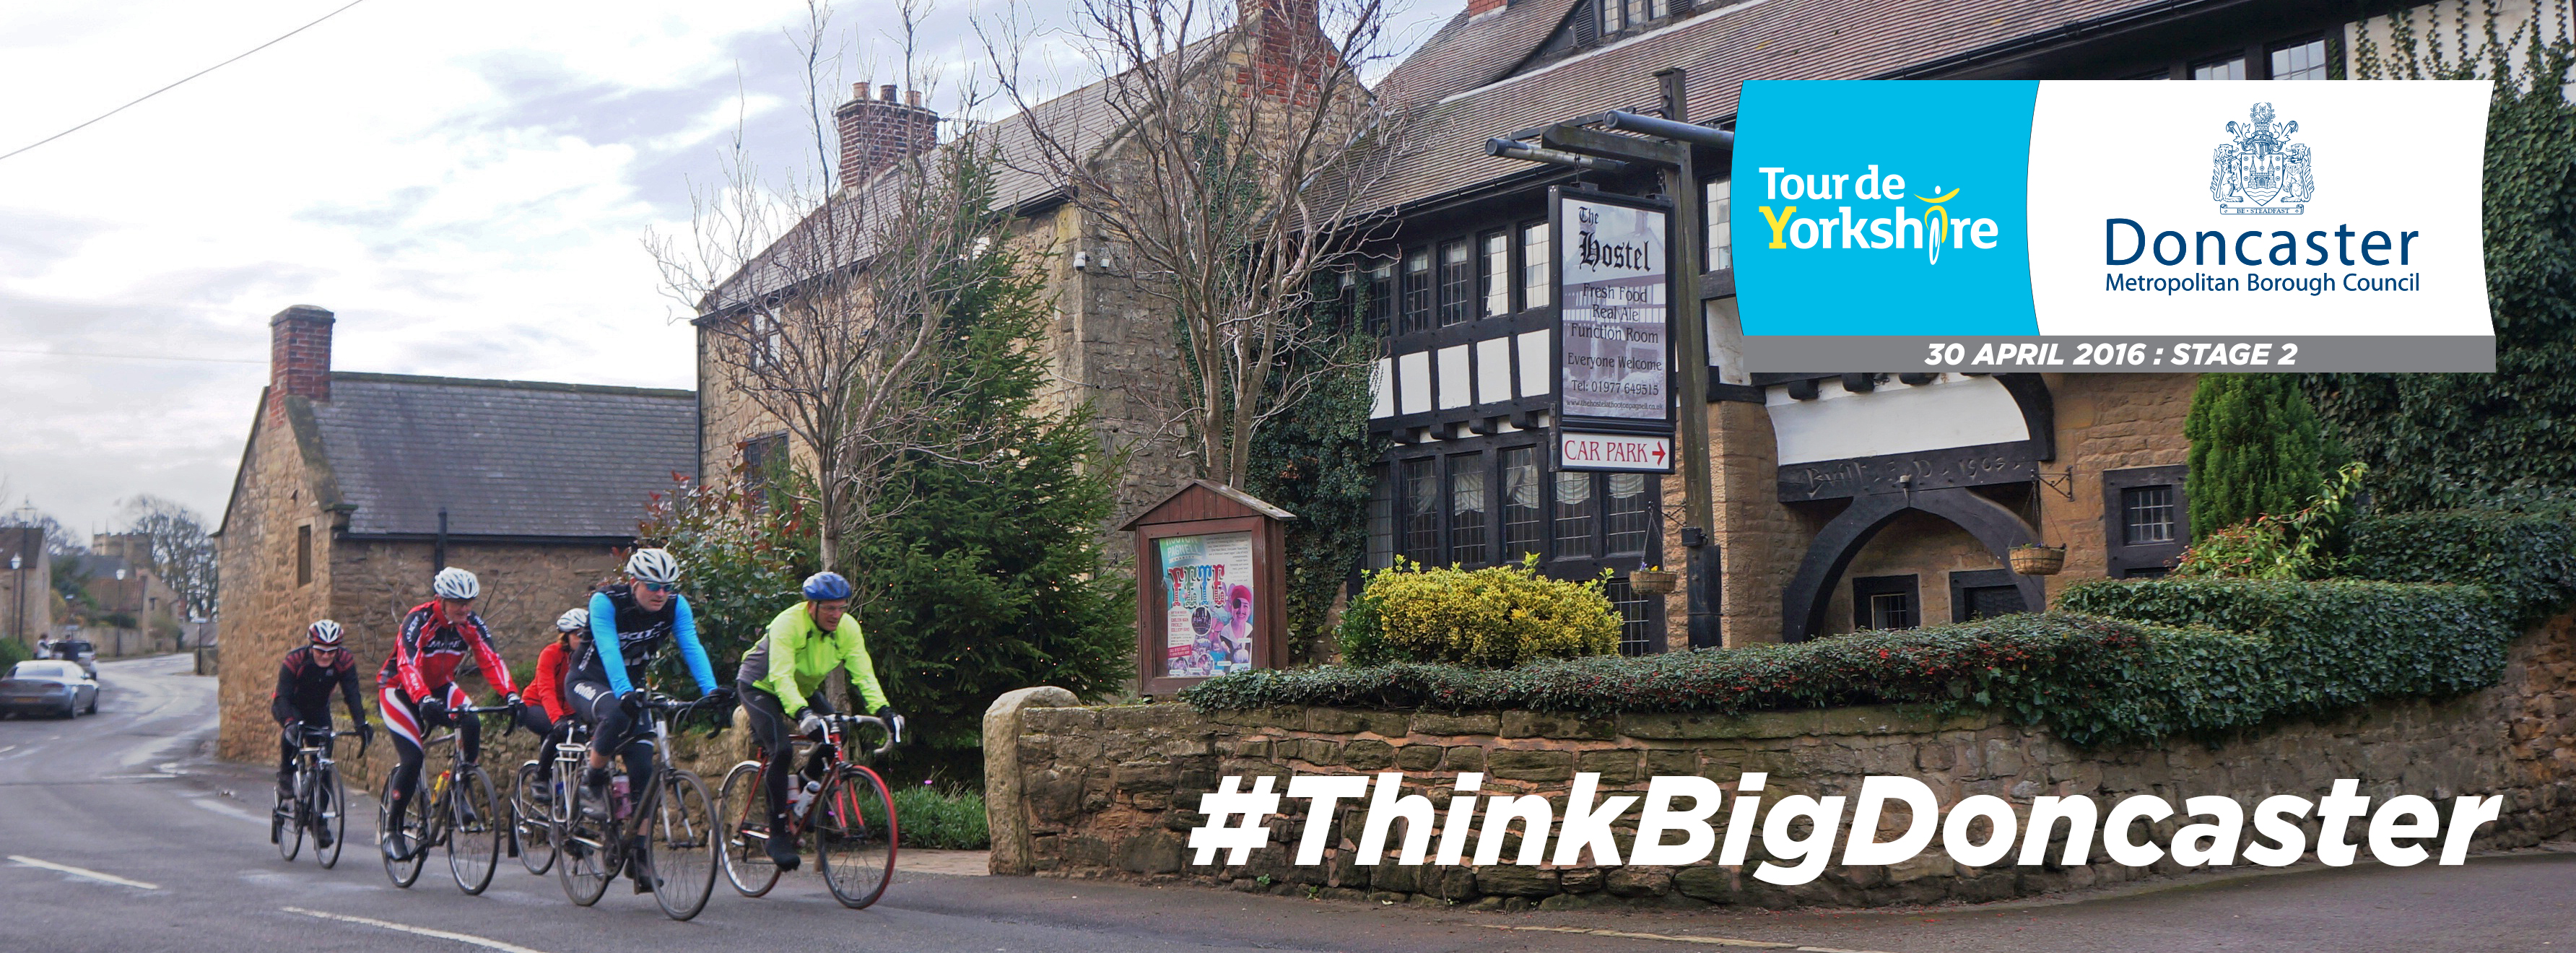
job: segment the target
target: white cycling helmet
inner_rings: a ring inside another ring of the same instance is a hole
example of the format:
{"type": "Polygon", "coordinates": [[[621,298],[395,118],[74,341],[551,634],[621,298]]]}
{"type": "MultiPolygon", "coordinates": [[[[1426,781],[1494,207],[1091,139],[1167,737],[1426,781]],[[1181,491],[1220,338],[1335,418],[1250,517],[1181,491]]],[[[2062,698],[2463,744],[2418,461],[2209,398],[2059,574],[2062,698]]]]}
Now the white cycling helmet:
{"type": "Polygon", "coordinates": [[[679,563],[665,550],[656,548],[638,549],[631,555],[625,566],[626,573],[637,581],[664,584],[676,583],[680,575],[679,563]]]}
{"type": "Polygon", "coordinates": [[[554,624],[558,632],[588,632],[590,625],[590,614],[586,608],[575,608],[560,615],[554,624]]]}
{"type": "Polygon", "coordinates": [[[479,580],[470,572],[454,566],[439,570],[433,581],[433,594],[439,598],[461,600],[475,599],[479,594],[479,580]]]}
{"type": "Polygon", "coordinates": [[[313,622],[308,629],[308,638],[311,644],[319,646],[335,647],[341,644],[343,636],[343,629],[341,625],[332,620],[326,619],[313,622]]]}

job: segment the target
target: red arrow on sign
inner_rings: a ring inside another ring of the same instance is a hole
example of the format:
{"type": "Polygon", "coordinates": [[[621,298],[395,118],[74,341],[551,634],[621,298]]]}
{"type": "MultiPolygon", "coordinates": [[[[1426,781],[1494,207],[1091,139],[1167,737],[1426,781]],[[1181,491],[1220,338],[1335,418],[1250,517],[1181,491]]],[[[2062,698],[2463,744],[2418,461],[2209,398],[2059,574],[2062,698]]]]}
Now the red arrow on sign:
{"type": "Polygon", "coordinates": [[[1666,452],[1662,446],[1658,445],[1654,449],[1653,453],[1656,463],[1660,465],[1663,461],[1666,452]]]}

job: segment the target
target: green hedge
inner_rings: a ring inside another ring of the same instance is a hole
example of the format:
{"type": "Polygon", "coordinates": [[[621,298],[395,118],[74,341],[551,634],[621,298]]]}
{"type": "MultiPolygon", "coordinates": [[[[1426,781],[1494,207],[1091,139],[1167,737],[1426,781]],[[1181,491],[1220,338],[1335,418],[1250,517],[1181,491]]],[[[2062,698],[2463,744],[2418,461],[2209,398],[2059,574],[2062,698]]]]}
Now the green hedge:
{"type": "Polygon", "coordinates": [[[0,638],[0,673],[4,673],[18,662],[32,658],[33,653],[25,644],[15,639],[0,638]]]}
{"type": "Polygon", "coordinates": [[[2515,628],[2526,628],[2562,610],[2576,594],[2576,523],[2566,511],[2445,510],[2371,516],[2356,520],[2349,526],[2349,550],[2341,572],[2357,578],[2394,581],[2473,584],[2487,588],[2505,605],[2515,628]]]}
{"type": "Polygon", "coordinates": [[[1727,650],[1545,661],[1500,671],[1431,664],[1265,670],[1216,678],[1182,692],[1182,699],[1205,711],[1298,705],[1459,710],[1512,708],[1603,715],[1624,712],[1701,712],[1722,714],[1882,703],[1928,703],[1946,711],[1992,709],[2021,724],[2046,723],[2071,742],[2086,745],[2220,731],[2258,720],[2267,713],[2245,710],[2246,684],[2262,679],[2250,662],[2260,654],[2259,638],[2212,629],[2181,629],[2063,613],[2012,615],[1962,624],[1727,650]]]}
{"type": "Polygon", "coordinates": [[[2507,607],[2481,587],[2344,580],[2317,582],[2226,579],[2088,581],[2068,588],[2059,599],[2060,609],[2171,625],[2204,626],[2258,635],[2238,689],[2247,707],[2261,716],[2320,714],[2380,698],[2453,695],[2492,685],[2504,671],[2506,648],[2519,631],[2507,607]]]}

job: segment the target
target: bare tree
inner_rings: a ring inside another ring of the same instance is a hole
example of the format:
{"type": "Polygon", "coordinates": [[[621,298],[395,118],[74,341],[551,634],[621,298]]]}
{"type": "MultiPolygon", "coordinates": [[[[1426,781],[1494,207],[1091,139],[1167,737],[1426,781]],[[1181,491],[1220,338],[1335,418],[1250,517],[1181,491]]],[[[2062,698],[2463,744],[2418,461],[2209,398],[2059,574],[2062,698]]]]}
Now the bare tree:
{"type": "MultiPolygon", "coordinates": [[[[859,181],[836,181],[835,162],[842,149],[832,111],[841,85],[832,11],[822,0],[809,0],[808,21],[796,40],[806,66],[806,102],[813,150],[810,167],[774,180],[765,177],[737,133],[722,185],[695,194],[692,228],[685,237],[657,235],[647,241],[661,268],[666,292],[699,317],[721,379],[793,438],[792,462],[809,475],[824,567],[842,566],[884,516],[885,489],[908,462],[928,459],[966,465],[967,434],[934,425],[949,395],[970,384],[956,373],[953,315],[990,280],[982,256],[1001,253],[1006,220],[990,211],[990,159],[969,142],[913,153],[859,181]]],[[[907,0],[899,5],[904,75],[913,76],[911,38],[927,8],[907,0]]]]}
{"type": "Polygon", "coordinates": [[[155,572],[180,595],[190,616],[209,617],[214,613],[218,581],[216,551],[199,514],[181,503],[146,494],[130,498],[121,504],[129,525],[124,532],[144,535],[149,543],[149,558],[155,572]]]}
{"type": "MultiPolygon", "coordinates": [[[[1335,325],[1318,311],[1335,277],[1356,267],[1362,248],[1393,220],[1373,204],[1377,190],[1408,152],[1405,116],[1379,103],[1361,81],[1362,73],[1391,58],[1388,0],[1077,0],[1070,32],[1089,57],[1104,115],[1062,110],[1025,121],[1036,146],[1028,163],[1060,182],[1089,223],[1124,257],[1141,293],[1170,312],[1179,335],[1185,386],[1166,410],[1182,428],[1202,476],[1231,485],[1243,481],[1258,429],[1363,355],[1335,345],[1335,325]]],[[[1016,22],[988,22],[980,27],[1004,92],[1027,114],[1038,94],[1019,51],[1042,47],[1016,22]]]]}

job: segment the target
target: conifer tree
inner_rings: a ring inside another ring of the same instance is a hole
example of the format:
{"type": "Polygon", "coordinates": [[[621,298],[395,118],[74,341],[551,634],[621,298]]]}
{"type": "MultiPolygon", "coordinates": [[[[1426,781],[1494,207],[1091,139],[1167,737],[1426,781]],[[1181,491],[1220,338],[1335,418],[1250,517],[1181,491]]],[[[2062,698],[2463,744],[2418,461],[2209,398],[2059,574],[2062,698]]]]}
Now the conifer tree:
{"type": "Polygon", "coordinates": [[[960,465],[926,453],[915,455],[888,494],[888,518],[856,559],[867,598],[861,615],[880,679],[898,709],[919,726],[911,773],[930,768],[965,781],[980,774],[981,713],[1003,691],[1052,684],[1088,697],[1113,687],[1131,670],[1133,598],[1125,577],[1105,570],[1099,528],[1113,508],[1114,461],[1104,461],[1086,407],[1059,414],[1039,405],[1049,366],[1036,344],[1046,309],[1044,282],[1022,253],[1004,245],[958,265],[987,272],[959,285],[974,288],[946,318],[961,347],[951,368],[962,396],[945,408],[936,427],[952,430],[976,465],[960,465]]]}
{"type": "Polygon", "coordinates": [[[2324,477],[2325,442],[2319,419],[2291,375],[2259,374],[2208,374],[2200,378],[2184,429],[2190,444],[2186,487],[2192,536],[2197,539],[2264,514],[2288,514],[2305,505],[2320,492],[2324,477]]]}

